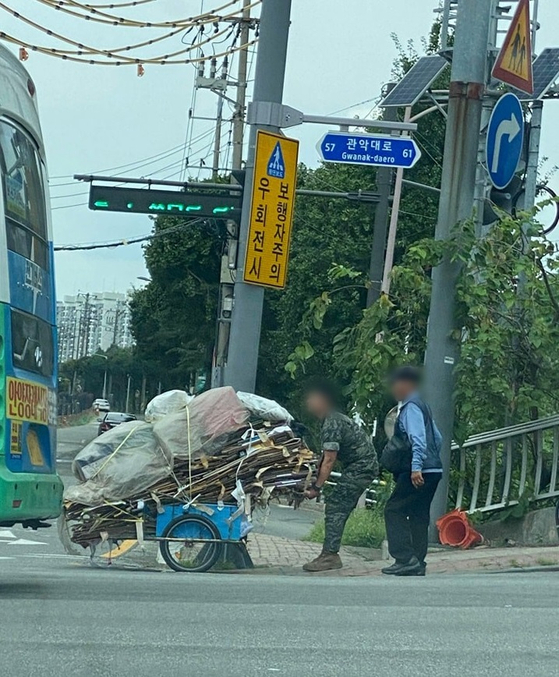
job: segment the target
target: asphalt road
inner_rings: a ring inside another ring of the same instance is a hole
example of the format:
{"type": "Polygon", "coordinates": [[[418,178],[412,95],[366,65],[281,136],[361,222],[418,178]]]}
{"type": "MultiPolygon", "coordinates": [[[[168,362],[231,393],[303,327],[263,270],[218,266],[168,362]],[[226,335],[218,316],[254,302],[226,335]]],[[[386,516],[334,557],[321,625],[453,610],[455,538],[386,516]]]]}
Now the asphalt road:
{"type": "MultiPolygon", "coordinates": [[[[263,675],[342,677],[369,675],[404,677],[547,677],[558,672],[559,576],[555,573],[499,575],[479,574],[404,579],[380,578],[315,578],[311,576],[267,576],[259,574],[180,574],[130,569],[117,563],[105,568],[93,567],[88,558],[65,555],[54,529],[31,532],[17,527],[0,530],[0,594],[3,612],[0,617],[0,675],[23,677],[40,674],[62,677],[104,677],[109,674],[125,677],[175,677],[179,675],[207,677],[259,677],[263,675]]],[[[70,456],[88,431],[61,431],[61,455],[70,456]]]]}
{"type": "Polygon", "coordinates": [[[270,674],[298,677],[308,674],[329,677],[372,675],[450,677],[541,677],[556,674],[559,657],[557,630],[559,623],[559,577],[553,573],[505,575],[435,576],[422,579],[314,579],[310,576],[293,577],[220,574],[178,574],[90,568],[83,560],[38,553],[31,557],[23,548],[21,556],[1,561],[0,674],[21,677],[38,674],[62,677],[104,677],[109,674],[127,677],[174,677],[178,675],[253,677],[270,674]]]}

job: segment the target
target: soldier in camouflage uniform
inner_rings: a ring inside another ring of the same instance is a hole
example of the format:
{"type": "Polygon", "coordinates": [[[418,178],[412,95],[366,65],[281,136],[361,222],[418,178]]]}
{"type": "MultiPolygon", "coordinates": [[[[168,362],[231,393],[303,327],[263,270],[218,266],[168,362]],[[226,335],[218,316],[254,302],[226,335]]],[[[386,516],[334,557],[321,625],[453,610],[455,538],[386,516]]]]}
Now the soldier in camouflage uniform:
{"type": "Polygon", "coordinates": [[[306,493],[308,499],[318,497],[335,464],[339,463],[342,468],[342,475],[326,497],[325,516],[325,539],[322,553],[314,560],[303,567],[306,571],[315,572],[341,568],[343,563],[338,555],[346,522],[362,494],[380,472],[376,453],[372,441],[364,429],[351,419],[336,410],[336,402],[335,391],[328,384],[319,384],[309,387],[307,395],[307,407],[310,412],[322,421],[322,455],[317,479],[306,493]]]}

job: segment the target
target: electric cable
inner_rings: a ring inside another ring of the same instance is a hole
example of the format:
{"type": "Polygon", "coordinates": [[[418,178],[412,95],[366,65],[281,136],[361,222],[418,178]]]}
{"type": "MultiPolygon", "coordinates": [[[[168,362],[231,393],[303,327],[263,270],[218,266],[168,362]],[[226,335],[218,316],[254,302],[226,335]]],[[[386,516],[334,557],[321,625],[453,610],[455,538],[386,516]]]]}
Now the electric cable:
{"type": "MultiPolygon", "coordinates": [[[[114,167],[106,168],[88,172],[88,174],[102,174],[112,172],[123,169],[140,169],[167,157],[179,151],[183,148],[183,144],[178,145],[155,155],[140,159],[133,162],[114,167]]],[[[57,184],[51,184],[50,181],[60,179],[73,178],[73,174],[68,175],[60,175],[49,178],[49,186],[52,188],[72,185],[76,185],[74,181],[57,184]]],[[[193,145],[200,141],[211,133],[211,131],[207,131],[193,139],[193,145]]]]}
{"type": "Polygon", "coordinates": [[[188,226],[188,227],[202,223],[210,219],[197,218],[190,221],[187,221],[176,226],[159,231],[156,231],[148,235],[138,236],[130,238],[123,238],[119,240],[110,242],[99,243],[69,244],[54,246],[54,251],[88,251],[96,249],[113,248],[135,244],[158,238],[164,236],[177,232],[188,226]]]}

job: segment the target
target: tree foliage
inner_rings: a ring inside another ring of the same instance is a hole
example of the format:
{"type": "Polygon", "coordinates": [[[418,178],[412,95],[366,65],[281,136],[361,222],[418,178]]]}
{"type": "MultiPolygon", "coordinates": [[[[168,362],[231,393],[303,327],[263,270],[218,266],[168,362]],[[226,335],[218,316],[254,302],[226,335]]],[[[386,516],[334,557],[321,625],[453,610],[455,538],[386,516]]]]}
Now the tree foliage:
{"type": "MultiPolygon", "coordinates": [[[[464,439],[471,433],[503,426],[555,412],[559,403],[559,355],[555,348],[559,339],[559,249],[541,234],[541,228],[531,213],[517,219],[503,214],[484,239],[477,239],[473,220],[459,225],[451,241],[445,243],[431,239],[422,240],[410,247],[403,260],[394,270],[390,297],[384,295],[364,313],[356,324],[343,330],[333,340],[333,354],[336,373],[348,383],[347,393],[362,415],[373,419],[384,408],[384,393],[378,388],[388,370],[396,364],[407,362],[421,363],[423,359],[431,285],[430,272],[443,256],[449,256],[459,267],[455,329],[461,354],[457,370],[456,408],[457,414],[456,439],[464,439]]],[[[320,328],[333,295],[344,294],[345,282],[368,284],[364,277],[336,266],[331,269],[329,286],[310,307],[302,324],[320,328]]],[[[287,369],[292,372],[304,367],[311,357],[296,351],[287,369]]]]}
{"type": "Polygon", "coordinates": [[[222,222],[200,220],[189,222],[179,217],[161,216],[155,220],[154,237],[145,248],[145,260],[152,280],[146,287],[135,291],[131,299],[132,329],[136,341],[139,358],[157,369],[164,388],[187,388],[191,386],[197,372],[210,372],[216,323],[217,303],[223,237],[222,222]]]}

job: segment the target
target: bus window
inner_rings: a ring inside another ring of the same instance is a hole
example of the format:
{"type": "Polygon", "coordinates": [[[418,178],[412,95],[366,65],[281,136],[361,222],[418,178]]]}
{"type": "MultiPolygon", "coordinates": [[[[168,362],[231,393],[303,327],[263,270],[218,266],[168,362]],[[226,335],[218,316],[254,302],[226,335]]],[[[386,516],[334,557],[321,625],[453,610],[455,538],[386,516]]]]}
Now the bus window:
{"type": "Polygon", "coordinates": [[[48,323],[34,316],[12,309],[11,314],[12,336],[13,367],[45,376],[52,376],[54,372],[54,356],[53,329],[48,323]]]}
{"type": "Polygon", "coordinates": [[[47,227],[44,188],[40,161],[37,151],[32,142],[22,131],[2,119],[0,123],[0,163],[5,201],[6,223],[8,248],[32,261],[44,269],[48,270],[47,227]]]}

